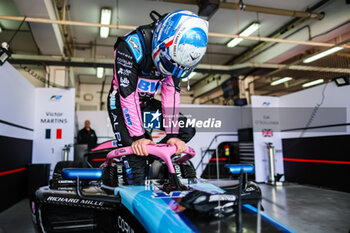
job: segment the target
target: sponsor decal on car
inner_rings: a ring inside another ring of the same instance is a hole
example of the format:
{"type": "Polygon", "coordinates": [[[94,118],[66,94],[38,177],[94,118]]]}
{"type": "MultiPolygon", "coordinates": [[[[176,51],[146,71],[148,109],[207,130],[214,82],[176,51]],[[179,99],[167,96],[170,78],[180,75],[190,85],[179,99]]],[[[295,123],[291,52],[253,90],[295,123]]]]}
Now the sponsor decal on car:
{"type": "Polygon", "coordinates": [[[169,194],[165,192],[161,191],[155,191],[154,193],[153,191],[152,198],[180,198],[185,196],[190,192],[192,191],[174,191],[169,193],[169,194]]]}
{"type": "Polygon", "coordinates": [[[236,196],[234,195],[227,195],[223,194],[220,194],[216,195],[211,195],[209,198],[209,202],[220,201],[236,201],[236,196]]]}
{"type": "Polygon", "coordinates": [[[52,196],[48,196],[46,199],[46,201],[57,202],[63,203],[78,204],[92,205],[97,206],[103,206],[104,204],[104,202],[91,200],[87,200],[76,198],[71,198],[52,196]]]}
{"type": "Polygon", "coordinates": [[[182,179],[181,173],[181,169],[179,165],[174,164],[174,166],[175,172],[178,178],[181,179],[182,179]]]}
{"type": "Polygon", "coordinates": [[[133,233],[135,232],[128,222],[125,220],[120,216],[118,216],[118,227],[122,232],[129,233],[133,233]]]}

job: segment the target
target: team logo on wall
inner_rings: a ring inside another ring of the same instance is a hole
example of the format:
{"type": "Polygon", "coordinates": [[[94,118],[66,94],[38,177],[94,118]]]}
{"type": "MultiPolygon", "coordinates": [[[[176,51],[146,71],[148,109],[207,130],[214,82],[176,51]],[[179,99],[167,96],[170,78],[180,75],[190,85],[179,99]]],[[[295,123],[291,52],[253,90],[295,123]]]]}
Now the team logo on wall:
{"type": "Polygon", "coordinates": [[[148,112],[144,112],[143,116],[144,128],[147,129],[155,129],[155,128],[159,129],[161,126],[161,112],[160,114],[158,109],[155,113],[155,111],[148,112]]]}
{"type": "Polygon", "coordinates": [[[263,102],[263,104],[261,105],[266,106],[270,106],[271,103],[269,102],[263,102]]]}
{"type": "Polygon", "coordinates": [[[63,96],[61,95],[53,95],[50,97],[50,101],[57,101],[61,100],[63,96]]]}
{"type": "Polygon", "coordinates": [[[262,136],[265,137],[273,137],[273,130],[271,129],[263,129],[262,132],[262,136]]]}

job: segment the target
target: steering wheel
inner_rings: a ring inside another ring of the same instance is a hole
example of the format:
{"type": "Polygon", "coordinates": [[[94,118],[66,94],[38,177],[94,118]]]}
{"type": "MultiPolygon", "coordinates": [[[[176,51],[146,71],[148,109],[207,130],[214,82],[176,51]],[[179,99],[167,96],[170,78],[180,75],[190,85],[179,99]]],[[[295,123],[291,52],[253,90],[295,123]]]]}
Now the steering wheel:
{"type": "MultiPolygon", "coordinates": [[[[146,149],[148,153],[157,157],[163,160],[166,164],[168,168],[169,173],[174,174],[175,174],[175,171],[171,158],[175,153],[177,151],[177,147],[175,146],[171,146],[167,144],[157,144],[155,145],[146,145],[146,149]]],[[[120,148],[119,148],[112,151],[107,154],[107,163],[111,162],[113,158],[115,158],[134,154],[134,152],[131,146],[120,148]]],[[[194,149],[188,146],[187,146],[184,152],[183,151],[184,155],[180,157],[177,161],[180,164],[194,157],[196,153],[194,149]]]]}

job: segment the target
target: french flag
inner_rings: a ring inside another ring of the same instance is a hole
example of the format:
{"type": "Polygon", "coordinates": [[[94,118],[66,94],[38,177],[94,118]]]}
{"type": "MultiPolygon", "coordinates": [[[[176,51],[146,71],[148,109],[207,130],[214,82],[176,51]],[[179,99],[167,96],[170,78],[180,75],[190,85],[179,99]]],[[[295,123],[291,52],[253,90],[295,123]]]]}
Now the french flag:
{"type": "MultiPolygon", "coordinates": [[[[62,129],[58,128],[60,129],[56,129],[56,139],[62,139],[62,129]]],[[[45,129],[45,139],[51,139],[51,129],[45,129]]]]}

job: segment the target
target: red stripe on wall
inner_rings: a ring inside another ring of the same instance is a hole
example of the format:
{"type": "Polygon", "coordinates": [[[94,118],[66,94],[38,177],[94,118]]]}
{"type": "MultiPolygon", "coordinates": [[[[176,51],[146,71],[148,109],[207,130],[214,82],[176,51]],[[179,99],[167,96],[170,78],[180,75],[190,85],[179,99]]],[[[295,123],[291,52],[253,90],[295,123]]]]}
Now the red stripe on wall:
{"type": "Polygon", "coordinates": [[[12,170],[1,172],[0,171],[0,176],[6,175],[22,171],[26,170],[26,167],[22,167],[24,168],[20,168],[12,170]]]}
{"type": "Polygon", "coordinates": [[[324,160],[317,160],[303,159],[287,158],[283,158],[284,161],[301,162],[316,163],[320,163],[337,164],[345,164],[350,165],[350,161],[340,161],[324,160]]]}
{"type": "Polygon", "coordinates": [[[96,158],[91,160],[94,162],[101,161],[106,161],[106,159],[104,158],[96,158]]]}
{"type": "Polygon", "coordinates": [[[228,159],[226,158],[211,158],[210,161],[225,161],[228,159]]]}

